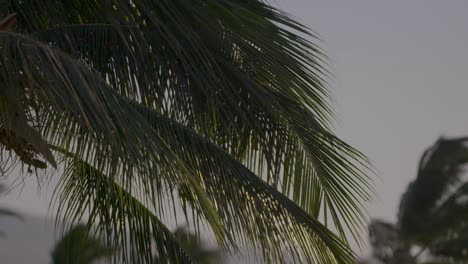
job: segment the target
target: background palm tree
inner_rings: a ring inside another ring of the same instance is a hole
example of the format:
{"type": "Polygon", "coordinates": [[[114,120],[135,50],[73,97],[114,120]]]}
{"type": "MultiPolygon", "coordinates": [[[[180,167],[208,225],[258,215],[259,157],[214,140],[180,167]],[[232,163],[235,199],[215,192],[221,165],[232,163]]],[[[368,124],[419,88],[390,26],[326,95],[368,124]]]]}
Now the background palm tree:
{"type": "Polygon", "coordinates": [[[214,249],[208,249],[203,245],[201,240],[196,234],[190,233],[187,229],[182,227],[178,227],[174,232],[175,236],[184,248],[193,259],[198,263],[214,264],[218,264],[222,263],[220,254],[218,250],[214,249]]]}
{"type": "Polygon", "coordinates": [[[370,231],[370,241],[373,248],[373,256],[384,263],[464,263],[468,261],[468,181],[462,178],[464,168],[468,163],[468,138],[457,138],[455,139],[439,139],[434,145],[424,152],[419,164],[417,178],[410,183],[401,200],[398,216],[398,221],[395,225],[377,220],[372,221],[369,227],[370,231]],[[428,257],[432,262],[427,261],[428,257]]]}
{"type": "MultiPolygon", "coordinates": [[[[174,235],[184,249],[190,256],[195,262],[199,263],[214,264],[218,264],[222,263],[222,259],[219,250],[215,249],[207,249],[203,244],[200,237],[193,233],[191,233],[184,227],[177,227],[174,231],[174,235]]],[[[156,257],[154,263],[161,263],[161,260],[156,257]]]]}
{"type": "Polygon", "coordinates": [[[24,172],[60,176],[55,195],[60,222],[73,224],[86,219],[106,241],[123,249],[115,260],[148,263],[152,261],[152,241],[158,241],[157,257],[179,263],[192,261],[161,220],[177,207],[196,224],[208,224],[221,248],[232,251],[241,246],[251,245],[267,261],[280,262],[290,255],[294,262],[347,263],[354,261],[354,255],[347,244],[347,233],[358,242],[363,224],[362,201],[369,198],[369,180],[363,171],[368,164],[362,154],[335,136],[330,129],[331,110],[328,100],[329,94],[324,86],[327,73],[323,51],[305,38],[315,38],[307,28],[261,0],[209,0],[197,1],[175,0],[88,0],[84,1],[4,0],[0,6],[5,31],[0,31],[0,132],[2,156],[14,157],[2,163],[5,168],[16,163],[28,167],[24,172]],[[326,227],[337,230],[337,236],[326,227]]]}
{"type": "Polygon", "coordinates": [[[52,264],[89,264],[94,263],[99,259],[114,254],[116,250],[103,244],[100,240],[96,239],[89,235],[88,230],[85,225],[77,225],[69,230],[57,243],[52,252],[52,264]]]}
{"type": "MultiPolygon", "coordinates": [[[[20,220],[24,220],[22,215],[8,208],[2,207],[0,207],[0,217],[12,217],[16,218],[20,220]]],[[[5,191],[5,187],[4,185],[0,183],[0,196],[5,191]]],[[[1,227],[0,230],[0,237],[4,237],[7,235],[5,231],[1,230],[1,227]]]]}

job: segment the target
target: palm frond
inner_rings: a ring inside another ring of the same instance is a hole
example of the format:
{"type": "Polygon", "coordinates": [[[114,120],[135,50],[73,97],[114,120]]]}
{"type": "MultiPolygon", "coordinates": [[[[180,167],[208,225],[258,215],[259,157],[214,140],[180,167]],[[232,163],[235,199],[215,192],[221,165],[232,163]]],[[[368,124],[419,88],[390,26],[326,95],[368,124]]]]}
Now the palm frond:
{"type": "MultiPolygon", "coordinates": [[[[308,262],[345,263],[352,261],[353,255],[349,248],[315,219],[310,216],[274,188],[263,181],[224,151],[200,136],[194,131],[179,125],[175,122],[139,104],[126,102],[113,91],[84,64],[71,60],[64,54],[45,45],[17,34],[7,33],[0,40],[8,39],[0,47],[15,49],[10,54],[29,55],[29,60],[22,60],[16,65],[23,70],[11,71],[29,73],[24,75],[18,73],[18,80],[33,83],[54,82],[54,86],[49,83],[43,85],[51,89],[46,91],[40,86],[26,86],[30,94],[35,96],[41,92],[50,92],[47,97],[39,101],[48,104],[46,115],[41,109],[30,116],[40,116],[48,121],[37,123],[46,124],[43,133],[50,142],[59,144],[52,149],[63,153],[62,148],[83,159],[92,160],[91,165],[101,172],[113,172],[109,179],[117,181],[128,191],[140,188],[149,200],[155,203],[162,194],[157,191],[177,187],[184,200],[205,216],[221,240],[224,230],[216,221],[218,217],[234,238],[255,242],[267,260],[283,259],[289,254],[308,262]],[[59,85],[55,71],[48,72],[52,65],[64,70],[63,80],[77,81],[74,85],[59,85]],[[53,97],[59,92],[73,106],[83,106],[76,109],[69,109],[67,105],[53,97]],[[96,107],[82,98],[88,98],[102,108],[96,109],[97,116],[90,114],[88,107],[96,107]],[[112,141],[106,141],[99,136],[114,135],[112,141]],[[119,133],[109,132],[107,127],[116,128],[119,133]],[[77,78],[72,74],[80,74],[88,78],[77,78]],[[125,138],[133,136],[130,146],[125,138]],[[215,207],[217,214],[210,208],[211,204],[215,207]],[[153,173],[158,173],[161,178],[155,178],[153,173]],[[82,97],[73,97],[78,91],[82,97]],[[73,67],[73,71],[66,71],[67,67],[73,67]],[[30,66],[40,62],[40,67],[30,66]],[[144,142],[144,149],[137,148],[142,146],[140,142],[144,142]],[[98,118],[102,118],[106,123],[101,123],[98,118]],[[92,131],[100,131],[96,136],[92,131]],[[205,202],[205,193],[209,200],[205,202]],[[49,75],[42,76],[43,71],[49,75]]],[[[65,219],[75,223],[86,211],[87,197],[93,197],[91,192],[80,196],[80,189],[85,183],[63,187],[59,201],[70,202],[60,210],[65,219]],[[69,196],[76,192],[77,196],[69,196]]],[[[118,232],[124,245],[126,234],[119,228],[122,221],[117,221],[113,227],[115,233],[108,233],[108,238],[118,232]]],[[[94,199],[99,199],[105,189],[101,189],[94,199]]],[[[103,218],[102,223],[113,223],[112,219],[103,218]]],[[[87,179],[83,171],[78,178],[87,179]]],[[[138,250],[142,255],[149,251],[138,250]]],[[[4,59],[9,63],[14,59],[4,59]]]]}
{"type": "Polygon", "coordinates": [[[320,263],[348,263],[354,257],[347,247],[324,226],[305,212],[293,202],[266,182],[262,180],[223,150],[202,137],[192,130],[137,103],[132,103],[133,107],[144,116],[175,154],[194,171],[200,176],[199,180],[205,191],[213,202],[224,224],[235,237],[258,246],[266,260],[283,259],[284,250],[294,257],[304,257],[306,262],[314,264],[316,260],[320,263]],[[320,254],[314,249],[321,249],[320,254]]]}
{"type": "MultiPolygon", "coordinates": [[[[4,91],[16,91],[12,94],[1,94],[4,102],[19,100],[17,108],[25,113],[26,125],[36,127],[50,143],[90,162],[97,169],[114,177],[123,176],[125,187],[136,186],[139,178],[141,187],[153,196],[157,196],[156,187],[163,183],[172,186],[186,186],[187,191],[198,197],[194,204],[201,208],[200,212],[211,225],[220,242],[222,241],[222,229],[217,222],[217,217],[191,173],[183,164],[177,164],[177,158],[172,154],[147,122],[127,105],[121,103],[113,90],[108,88],[106,84],[97,73],[93,72],[87,65],[72,59],[65,54],[45,44],[15,33],[0,33],[0,48],[3,54],[1,63],[6,66],[0,68],[0,77],[11,82],[4,91]]],[[[5,111],[1,113],[1,121],[10,120],[14,112],[5,111]]]]}
{"type": "Polygon", "coordinates": [[[112,7],[103,3],[72,1],[67,3],[44,1],[11,2],[9,11],[22,15],[17,30],[30,33],[89,63],[115,89],[123,96],[141,103],[191,128],[223,148],[249,168],[275,186],[315,217],[321,212],[325,218],[331,216],[331,222],[344,239],[347,228],[358,239],[363,218],[361,201],[369,198],[369,179],[359,167],[368,164],[362,155],[330,132],[328,122],[331,112],[327,99],[329,95],[324,86],[327,73],[324,63],[325,55],[316,45],[303,38],[299,34],[314,37],[307,28],[292,20],[285,14],[259,1],[218,1],[208,0],[195,3],[183,1],[121,1],[113,1],[112,7]]]}
{"type": "Polygon", "coordinates": [[[62,176],[56,193],[59,200],[58,214],[71,225],[80,222],[84,217],[86,212],[89,212],[87,225],[89,229],[94,229],[95,236],[104,238],[107,245],[119,248],[120,252],[112,257],[125,263],[152,263],[153,253],[155,248],[157,257],[165,263],[192,263],[191,259],[185,252],[171,232],[148,208],[148,206],[138,201],[133,194],[125,190],[109,177],[103,174],[84,161],[73,157],[67,157],[67,167],[65,172],[62,176]]]}
{"type": "MultiPolygon", "coordinates": [[[[142,199],[142,206],[152,206],[158,217],[165,213],[159,203],[178,192],[181,204],[189,206],[200,219],[208,222],[220,243],[252,242],[268,261],[283,259],[289,255],[300,261],[326,263],[347,263],[353,261],[353,254],[345,244],[317,220],[320,216],[345,239],[347,229],[358,242],[363,224],[363,210],[361,201],[369,198],[369,180],[360,167],[366,168],[367,162],[362,154],[336,137],[329,128],[330,110],[325,82],[327,75],[323,52],[315,45],[298,35],[314,37],[307,28],[292,20],[287,15],[259,1],[218,0],[190,1],[152,1],[148,0],[80,1],[7,0],[0,8],[0,13],[17,13],[19,18],[13,29],[22,34],[0,32],[0,82],[7,87],[0,95],[2,110],[1,122],[13,139],[29,147],[28,155],[18,155],[22,161],[29,164],[41,157],[56,165],[47,143],[52,145],[54,153],[69,153],[96,173],[104,174],[110,181],[96,194],[92,189],[87,193],[71,181],[59,190],[61,199],[68,202],[60,208],[65,218],[72,221],[81,218],[87,207],[80,207],[80,201],[90,195],[97,198],[114,183],[136,201],[142,199]]],[[[122,245],[127,239],[126,230],[111,218],[99,218],[114,223],[115,230],[106,230],[107,237],[117,234],[122,245]]],[[[75,173],[85,180],[91,172],[75,164],[65,175],[75,173]]],[[[107,214],[103,205],[96,217],[107,214]]],[[[118,203],[129,198],[110,197],[118,203]]],[[[100,201],[93,200],[86,203],[89,207],[100,201]]],[[[140,247],[147,249],[147,239],[140,247]]]]}

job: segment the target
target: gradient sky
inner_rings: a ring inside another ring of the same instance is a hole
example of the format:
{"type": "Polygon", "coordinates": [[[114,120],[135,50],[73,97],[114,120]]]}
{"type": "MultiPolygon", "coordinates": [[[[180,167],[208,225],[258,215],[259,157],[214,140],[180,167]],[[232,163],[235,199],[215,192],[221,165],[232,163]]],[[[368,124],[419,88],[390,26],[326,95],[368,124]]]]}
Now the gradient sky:
{"type": "MultiPolygon", "coordinates": [[[[276,0],[276,5],[288,12],[318,33],[323,41],[321,45],[328,53],[335,77],[329,86],[334,96],[334,104],[338,117],[336,124],[337,134],[366,154],[372,161],[378,176],[375,183],[376,199],[366,205],[370,216],[395,221],[400,196],[407,185],[415,176],[417,163],[423,150],[441,136],[468,135],[468,50],[468,1],[464,0],[391,0],[276,0]]],[[[47,215],[48,199],[52,187],[43,186],[38,199],[34,181],[23,188],[21,196],[15,192],[4,198],[1,205],[7,204],[29,214],[40,216],[47,215]]]]}

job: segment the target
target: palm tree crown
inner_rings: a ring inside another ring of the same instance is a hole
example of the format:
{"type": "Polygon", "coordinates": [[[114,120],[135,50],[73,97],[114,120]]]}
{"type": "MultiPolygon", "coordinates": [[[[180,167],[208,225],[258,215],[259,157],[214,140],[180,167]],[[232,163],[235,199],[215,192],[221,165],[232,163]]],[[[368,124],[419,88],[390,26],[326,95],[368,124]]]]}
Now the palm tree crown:
{"type": "Polygon", "coordinates": [[[162,222],[176,208],[181,208],[186,217],[191,216],[193,224],[208,224],[222,249],[232,252],[242,245],[253,245],[266,261],[280,262],[288,257],[297,262],[350,263],[355,257],[346,243],[346,233],[359,241],[359,231],[363,224],[362,200],[369,198],[369,180],[362,170],[368,164],[362,154],[335,136],[330,129],[331,110],[328,101],[329,95],[324,85],[327,74],[322,50],[305,38],[315,38],[308,29],[263,1],[231,0],[120,0],[86,1],[5,0],[0,7],[7,31],[0,31],[0,123],[3,155],[17,155],[4,163],[19,162],[37,170],[57,171],[60,178],[55,194],[60,220],[73,224],[87,217],[89,226],[94,225],[99,236],[123,249],[116,258],[125,262],[137,259],[139,263],[151,263],[153,242],[157,242],[157,258],[179,263],[192,261],[162,222]],[[336,235],[326,227],[338,230],[336,235]]]}
{"type": "MultiPolygon", "coordinates": [[[[0,207],[0,218],[5,217],[11,217],[16,218],[22,221],[24,221],[24,219],[22,215],[8,208],[0,207]]],[[[7,235],[7,234],[1,227],[0,229],[0,238],[8,236],[7,235]]],[[[4,190],[5,192],[5,187],[4,185],[0,183],[0,195],[3,195],[4,190]]]]}
{"type": "Polygon", "coordinates": [[[70,229],[56,244],[52,252],[52,264],[89,264],[94,263],[101,258],[109,256],[115,253],[116,249],[108,247],[89,235],[87,227],[83,225],[77,225],[70,229]]]}
{"type": "Polygon", "coordinates": [[[464,168],[468,163],[468,138],[442,139],[438,140],[435,144],[424,152],[419,164],[417,178],[410,183],[401,200],[398,216],[398,222],[394,225],[381,221],[373,220],[370,226],[371,241],[375,257],[386,263],[419,263],[423,252],[437,263],[466,263],[468,259],[468,239],[467,235],[468,225],[467,219],[468,205],[468,181],[462,179],[464,168]],[[415,248],[419,249],[417,253],[413,253],[415,248]]]}

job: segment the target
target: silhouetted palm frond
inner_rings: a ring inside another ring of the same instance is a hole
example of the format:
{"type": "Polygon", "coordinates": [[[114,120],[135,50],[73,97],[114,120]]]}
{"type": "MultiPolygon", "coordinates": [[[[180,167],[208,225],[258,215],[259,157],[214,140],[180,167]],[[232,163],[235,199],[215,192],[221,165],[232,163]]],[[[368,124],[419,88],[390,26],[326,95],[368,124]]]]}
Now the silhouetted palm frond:
{"type": "Polygon", "coordinates": [[[88,225],[95,225],[100,235],[122,248],[120,259],[150,262],[151,244],[155,239],[160,245],[158,256],[173,261],[190,261],[160,220],[180,206],[186,215],[193,215],[194,224],[208,223],[223,249],[231,251],[242,245],[252,245],[268,261],[280,262],[289,257],[298,262],[341,263],[353,262],[354,255],[347,245],[346,232],[359,242],[363,219],[362,201],[369,198],[370,187],[365,156],[332,134],[330,127],[331,110],[325,85],[327,73],[323,51],[305,38],[314,38],[311,31],[263,1],[214,0],[194,1],[153,1],[149,0],[77,1],[7,0],[0,6],[0,14],[8,16],[5,21],[17,20],[7,25],[13,32],[0,31],[0,127],[3,131],[2,152],[7,155],[14,151],[19,162],[38,169],[59,164],[57,171],[64,171],[55,194],[61,220],[74,224],[90,214],[88,225]],[[333,234],[327,227],[337,230],[338,235],[333,234]]]}

